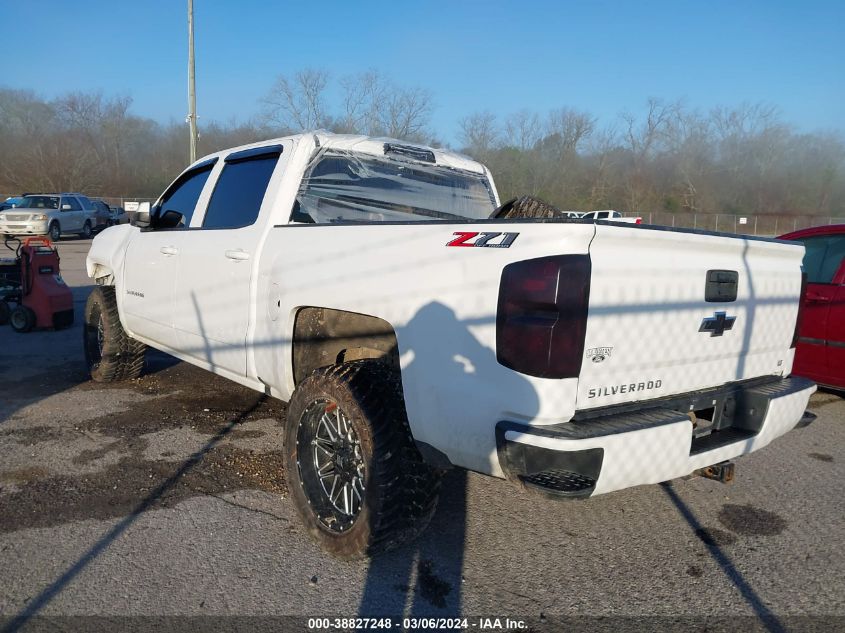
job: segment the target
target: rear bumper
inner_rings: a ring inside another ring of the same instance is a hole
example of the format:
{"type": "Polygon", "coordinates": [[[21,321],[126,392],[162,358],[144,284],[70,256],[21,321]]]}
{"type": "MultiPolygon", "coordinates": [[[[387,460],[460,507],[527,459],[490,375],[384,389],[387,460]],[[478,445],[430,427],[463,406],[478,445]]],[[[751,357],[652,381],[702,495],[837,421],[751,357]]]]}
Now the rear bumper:
{"type": "Polygon", "coordinates": [[[661,406],[543,427],[503,421],[497,425],[496,434],[499,461],[507,476],[555,495],[570,497],[585,497],[644,484],[657,483],[688,475],[697,470],[759,449],[798,425],[802,420],[809,398],[817,388],[811,381],[793,376],[747,387],[734,385],[727,394],[733,400],[732,425],[695,440],[693,424],[686,410],[661,406]]]}

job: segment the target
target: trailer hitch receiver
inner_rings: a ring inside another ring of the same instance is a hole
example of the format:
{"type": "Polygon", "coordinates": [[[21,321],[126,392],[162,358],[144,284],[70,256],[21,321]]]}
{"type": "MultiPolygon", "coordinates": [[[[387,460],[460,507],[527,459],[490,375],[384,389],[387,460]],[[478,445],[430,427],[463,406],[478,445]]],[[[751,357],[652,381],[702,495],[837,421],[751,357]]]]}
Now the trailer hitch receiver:
{"type": "Polygon", "coordinates": [[[695,473],[706,478],[715,480],[727,484],[733,482],[735,471],[735,464],[730,461],[726,461],[700,469],[695,473]]]}

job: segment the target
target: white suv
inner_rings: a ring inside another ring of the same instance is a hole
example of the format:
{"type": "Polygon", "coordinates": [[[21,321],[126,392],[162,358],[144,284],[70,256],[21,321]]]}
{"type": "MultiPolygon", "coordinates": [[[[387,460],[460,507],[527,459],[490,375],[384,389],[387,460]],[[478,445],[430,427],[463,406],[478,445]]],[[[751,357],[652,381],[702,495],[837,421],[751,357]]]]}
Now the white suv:
{"type": "Polygon", "coordinates": [[[74,193],[54,193],[50,194],[27,194],[15,208],[0,212],[0,234],[15,235],[48,235],[54,241],[58,241],[62,234],[75,233],[86,239],[92,236],[95,223],[93,218],[94,206],[86,196],[74,193]]]}

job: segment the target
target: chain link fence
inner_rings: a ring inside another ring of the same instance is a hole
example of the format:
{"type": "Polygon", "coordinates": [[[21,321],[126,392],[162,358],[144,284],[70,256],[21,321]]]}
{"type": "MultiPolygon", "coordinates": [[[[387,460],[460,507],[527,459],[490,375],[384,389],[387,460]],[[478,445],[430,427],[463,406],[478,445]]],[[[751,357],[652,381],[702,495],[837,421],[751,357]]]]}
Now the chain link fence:
{"type": "Polygon", "coordinates": [[[643,223],[715,231],[762,236],[777,236],[800,229],[815,226],[837,224],[845,224],[845,216],[781,215],[753,215],[656,212],[641,212],[643,223]]]}

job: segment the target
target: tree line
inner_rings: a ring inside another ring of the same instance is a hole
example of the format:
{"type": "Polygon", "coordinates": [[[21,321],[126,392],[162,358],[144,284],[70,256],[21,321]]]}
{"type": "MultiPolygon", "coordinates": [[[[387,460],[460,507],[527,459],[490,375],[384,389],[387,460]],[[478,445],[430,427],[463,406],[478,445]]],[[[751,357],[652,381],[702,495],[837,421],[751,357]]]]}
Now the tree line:
{"type": "MultiPolygon", "coordinates": [[[[682,102],[650,99],[640,113],[622,113],[612,121],[600,121],[588,112],[564,107],[541,113],[527,109],[505,115],[488,111],[472,113],[460,120],[457,149],[489,165],[502,199],[530,193],[566,210],[609,209],[639,213],[650,211],[711,213],[845,216],[845,139],[840,131],[801,132],[783,120],[775,107],[761,104],[743,104],[700,111],[682,102]]],[[[0,192],[79,190],[94,195],[154,197],[188,164],[188,126],[180,122],[163,124],[133,113],[131,97],[75,92],[47,101],[29,90],[0,89],[0,192]]],[[[375,70],[335,79],[326,70],[310,69],[279,77],[257,107],[260,113],[245,122],[213,122],[200,126],[199,154],[309,129],[386,136],[440,147],[444,145],[430,125],[435,102],[430,90],[399,85],[375,70]]]]}

